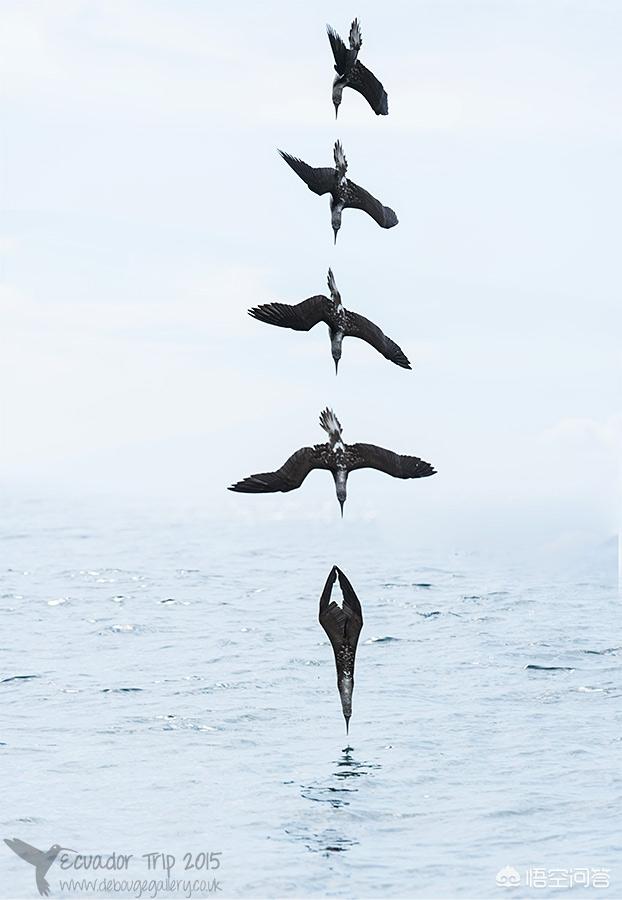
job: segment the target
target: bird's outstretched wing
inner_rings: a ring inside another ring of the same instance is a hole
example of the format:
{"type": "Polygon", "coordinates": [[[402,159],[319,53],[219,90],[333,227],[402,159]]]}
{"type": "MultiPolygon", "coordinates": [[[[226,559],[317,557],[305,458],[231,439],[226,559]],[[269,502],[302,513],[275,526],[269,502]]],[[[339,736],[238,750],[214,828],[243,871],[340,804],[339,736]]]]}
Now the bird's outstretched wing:
{"type": "Polygon", "coordinates": [[[328,469],[328,464],[323,461],[323,456],[318,450],[323,448],[328,451],[328,445],[317,445],[313,447],[304,447],[297,451],[277,470],[273,472],[255,474],[247,477],[227,489],[237,492],[254,493],[287,492],[298,488],[313,469],[317,468],[328,469]]]}
{"type": "Polygon", "coordinates": [[[432,465],[417,457],[398,454],[375,445],[360,443],[349,445],[348,450],[352,453],[353,460],[350,465],[351,469],[371,468],[376,469],[394,477],[406,479],[425,477],[435,474],[435,470],[432,465]]]}
{"type": "Polygon", "coordinates": [[[295,305],[279,303],[262,304],[249,310],[249,315],[260,321],[273,325],[300,331],[308,331],[321,321],[328,322],[329,299],[322,295],[318,295],[309,298],[295,305]]]}
{"type": "Polygon", "coordinates": [[[398,221],[396,214],[392,209],[383,205],[367,191],[348,179],[348,185],[347,198],[344,206],[359,209],[364,211],[368,214],[383,228],[390,228],[396,225],[398,221]]]}
{"type": "Polygon", "coordinates": [[[18,856],[35,866],[44,859],[44,853],[31,845],[17,838],[3,840],[18,856]]]}
{"type": "Polygon", "coordinates": [[[320,600],[319,621],[326,633],[336,653],[346,641],[351,648],[355,650],[363,623],[361,605],[348,579],[338,567],[334,566],[329,575],[320,600]],[[330,599],[334,582],[338,575],[343,597],[343,603],[341,607],[334,601],[330,599]]]}
{"type": "Polygon", "coordinates": [[[349,58],[349,52],[347,47],[337,32],[329,25],[327,25],[327,32],[335,62],[335,69],[339,75],[344,75],[348,68],[349,58]]]}
{"type": "Polygon", "coordinates": [[[388,96],[381,82],[361,62],[357,60],[348,75],[347,84],[361,94],[367,101],[377,115],[388,115],[388,96]]]}
{"type": "Polygon", "coordinates": [[[335,169],[328,167],[322,167],[314,168],[303,161],[279,149],[279,153],[284,160],[302,180],[306,183],[310,190],[319,195],[322,195],[331,191],[334,185],[335,177],[335,169]]]}
{"type": "Polygon", "coordinates": [[[345,335],[362,339],[371,345],[387,359],[399,366],[407,369],[411,368],[410,362],[397,344],[385,335],[379,327],[365,317],[356,313],[348,312],[346,323],[345,335]]]}

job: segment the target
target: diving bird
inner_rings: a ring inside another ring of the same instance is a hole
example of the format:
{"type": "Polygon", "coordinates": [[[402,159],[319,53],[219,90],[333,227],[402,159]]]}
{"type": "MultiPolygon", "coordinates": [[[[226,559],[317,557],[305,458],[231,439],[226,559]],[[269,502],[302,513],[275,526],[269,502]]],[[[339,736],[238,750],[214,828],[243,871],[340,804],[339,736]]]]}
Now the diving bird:
{"type": "Polygon", "coordinates": [[[55,843],[46,853],[19,839],[14,838],[12,839],[4,839],[4,842],[20,857],[35,867],[36,884],[40,895],[45,896],[49,896],[49,884],[45,877],[60,851],[64,850],[71,853],[77,852],[68,848],[64,848],[55,843]]]}
{"type": "Polygon", "coordinates": [[[320,599],[319,610],[319,622],[326,633],[333,648],[337,673],[337,684],[346,725],[346,733],[349,733],[349,723],[352,713],[352,697],[354,685],[354,668],[357,643],[363,624],[361,605],[347,577],[337,566],[333,566],[329,574],[320,599]],[[331,599],[332,589],[338,576],[343,598],[343,602],[341,607],[331,599]]]}
{"type": "Polygon", "coordinates": [[[337,73],[334,79],[332,91],[332,98],[337,118],[344,87],[350,87],[362,94],[377,115],[388,115],[388,99],[386,91],[381,83],[358,59],[358,53],[362,44],[362,35],[359,22],[356,18],[352,23],[349,36],[349,49],[339,35],[331,26],[327,26],[327,31],[335,62],[334,68],[337,73]]]}
{"type": "Polygon", "coordinates": [[[411,369],[411,364],[398,345],[384,334],[379,327],[363,316],[344,309],[332,270],[328,269],[328,285],[330,297],[319,295],[313,296],[295,305],[276,303],[265,304],[249,309],[249,315],[260,321],[273,325],[300,331],[308,331],[320,322],[327,323],[331,342],[331,351],[337,374],[339,361],[342,354],[342,344],[344,337],[357,337],[367,342],[390,361],[403,368],[411,369]]]}
{"type": "Polygon", "coordinates": [[[397,478],[407,479],[425,477],[435,474],[435,469],[428,463],[414,456],[401,455],[371,444],[358,443],[347,445],[342,441],[342,427],[333,411],[327,408],[320,413],[320,426],[329,434],[329,442],[299,449],[277,471],[251,475],[227,488],[235,492],[256,493],[287,492],[299,488],[309,473],[316,468],[330,471],[334,478],[337,496],[343,517],[343,509],[346,498],[346,487],[348,475],[356,469],[373,468],[397,478]]]}
{"type": "Polygon", "coordinates": [[[334,156],[335,168],[329,167],[314,168],[303,161],[279,149],[280,155],[299,177],[306,183],[310,190],[319,195],[330,193],[331,219],[335,244],[341,224],[342,211],[347,208],[359,209],[367,213],[382,227],[388,229],[399,223],[395,212],[382,204],[368,192],[346,177],[348,164],[341,144],[339,140],[334,144],[334,156]]]}

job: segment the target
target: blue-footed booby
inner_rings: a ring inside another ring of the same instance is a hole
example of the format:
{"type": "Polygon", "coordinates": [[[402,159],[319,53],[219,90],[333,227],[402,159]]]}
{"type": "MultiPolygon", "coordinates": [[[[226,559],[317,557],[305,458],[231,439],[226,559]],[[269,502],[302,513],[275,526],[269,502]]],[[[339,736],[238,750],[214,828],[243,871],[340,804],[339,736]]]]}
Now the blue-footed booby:
{"type": "Polygon", "coordinates": [[[436,474],[433,466],[417,457],[398,454],[375,445],[362,443],[346,445],[342,439],[342,427],[333,411],[327,408],[320,414],[320,425],[328,434],[329,442],[299,449],[276,471],[251,475],[229,487],[231,491],[249,493],[289,492],[300,487],[307,476],[313,469],[322,469],[330,471],[334,477],[336,492],[342,515],[346,496],[346,486],[349,473],[357,469],[373,468],[397,478],[407,479],[424,477],[436,474]]]}
{"type": "Polygon", "coordinates": [[[382,227],[388,229],[399,223],[395,212],[381,203],[368,192],[346,177],[348,164],[341,144],[338,140],[334,146],[334,154],[335,168],[329,167],[314,168],[303,161],[279,149],[280,155],[299,177],[306,183],[310,190],[319,195],[330,193],[331,220],[335,244],[341,224],[342,211],[347,208],[359,209],[367,213],[382,227]]]}
{"type": "Polygon", "coordinates": [[[337,566],[333,566],[329,574],[320,599],[319,610],[319,622],[328,636],[334,652],[337,675],[337,684],[346,725],[346,732],[349,732],[349,723],[352,713],[352,697],[354,685],[354,671],[356,647],[363,624],[361,605],[347,577],[337,566]],[[338,576],[344,602],[341,607],[331,599],[332,589],[338,576]]]}
{"type": "Polygon", "coordinates": [[[280,303],[263,304],[248,311],[250,315],[260,321],[273,325],[300,331],[308,331],[321,321],[328,325],[331,344],[331,351],[337,372],[342,353],[342,344],[344,337],[356,337],[364,340],[390,361],[403,368],[411,369],[411,364],[399,346],[384,334],[379,327],[363,316],[345,309],[342,303],[332,270],[328,269],[328,285],[330,297],[323,295],[313,296],[295,305],[280,303]]]}
{"type": "Polygon", "coordinates": [[[336,119],[341,102],[344,87],[350,87],[362,94],[377,115],[388,115],[388,99],[386,91],[381,83],[358,59],[358,54],[362,44],[362,35],[359,22],[356,18],[352,23],[349,36],[349,47],[347,47],[339,35],[330,25],[326,27],[334,58],[336,75],[333,82],[332,97],[336,119]]]}

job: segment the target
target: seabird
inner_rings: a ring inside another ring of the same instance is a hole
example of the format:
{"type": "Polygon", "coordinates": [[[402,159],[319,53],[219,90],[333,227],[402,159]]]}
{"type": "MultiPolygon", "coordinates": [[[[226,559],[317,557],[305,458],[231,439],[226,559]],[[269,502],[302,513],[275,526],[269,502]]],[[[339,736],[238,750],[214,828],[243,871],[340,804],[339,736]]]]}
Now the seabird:
{"type": "Polygon", "coordinates": [[[329,442],[299,449],[277,471],[250,475],[227,489],[237,492],[254,493],[287,492],[299,488],[309,473],[315,469],[329,470],[333,475],[342,517],[346,497],[346,484],[349,473],[356,469],[373,468],[395,477],[405,479],[425,477],[435,474],[435,469],[428,463],[417,457],[398,454],[375,445],[360,443],[346,445],[341,438],[342,427],[333,411],[327,408],[320,415],[320,426],[329,434],[329,442]]]}
{"type": "Polygon", "coordinates": [[[346,177],[347,163],[341,143],[337,141],[334,146],[334,154],[335,168],[329,167],[315,168],[279,149],[280,155],[313,192],[319,195],[330,193],[331,218],[335,244],[341,224],[342,212],[345,208],[361,209],[369,215],[382,227],[388,229],[399,223],[395,212],[382,204],[368,192],[346,177]]]}
{"type": "Polygon", "coordinates": [[[342,353],[342,342],[345,337],[357,337],[367,342],[390,361],[403,368],[412,369],[409,361],[399,346],[382,332],[380,328],[363,316],[345,309],[342,304],[333,273],[329,267],[328,274],[328,285],[330,297],[319,295],[313,296],[295,305],[276,303],[265,304],[249,309],[249,315],[262,322],[299,331],[308,331],[320,322],[325,322],[329,329],[332,356],[334,360],[336,374],[342,353]]]}
{"type": "Polygon", "coordinates": [[[349,49],[345,44],[337,32],[328,24],[327,31],[335,62],[334,68],[337,73],[333,83],[332,98],[335,109],[336,119],[344,87],[350,87],[362,94],[377,115],[388,115],[388,99],[386,91],[380,82],[358,59],[358,53],[362,44],[362,35],[359,22],[356,18],[352,23],[349,36],[349,49]]]}
{"type": "Polygon", "coordinates": [[[352,696],[354,685],[354,671],[356,647],[363,624],[361,605],[347,577],[337,566],[333,566],[329,574],[320,599],[319,612],[319,622],[328,636],[333,648],[337,673],[337,682],[347,733],[352,712],[352,696]],[[341,607],[335,602],[331,600],[331,596],[336,577],[338,577],[343,597],[343,603],[341,607]]]}
{"type": "Polygon", "coordinates": [[[47,852],[42,851],[27,843],[17,838],[11,839],[4,839],[5,844],[11,848],[17,855],[35,867],[36,884],[41,896],[49,896],[49,884],[45,877],[60,851],[64,850],[71,853],[77,852],[68,848],[64,848],[56,844],[52,845],[47,852]]]}

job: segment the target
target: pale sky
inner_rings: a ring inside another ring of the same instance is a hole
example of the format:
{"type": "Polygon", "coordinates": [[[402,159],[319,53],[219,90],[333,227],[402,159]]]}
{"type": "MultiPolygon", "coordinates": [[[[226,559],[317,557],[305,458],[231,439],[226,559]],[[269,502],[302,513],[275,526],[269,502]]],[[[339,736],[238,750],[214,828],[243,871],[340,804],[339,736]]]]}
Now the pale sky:
{"type": "Polygon", "coordinates": [[[334,405],[347,441],[365,441],[421,456],[436,465],[438,475],[420,482],[399,482],[369,471],[351,476],[346,513],[353,521],[395,516],[421,537],[426,528],[464,541],[476,532],[537,533],[550,543],[605,539],[616,531],[620,434],[620,239],[622,119],[622,8],[618,2],[490,2],[316,3],[101,2],[4,0],[0,9],[0,62],[2,93],[0,264],[1,482],[14,494],[53,489],[58,495],[171,496],[235,521],[333,519],[338,513],[331,476],[317,472],[295,493],[261,498],[230,494],[225,487],[248,473],[277,468],[298,447],[324,440],[316,421],[323,406],[334,405]],[[327,266],[332,266],[345,304],[375,320],[414,361],[413,373],[394,367],[361,342],[347,341],[336,380],[325,328],[299,334],[255,323],[245,309],[274,299],[292,303],[325,290],[327,266]],[[335,138],[344,144],[351,177],[397,211],[399,226],[385,232],[362,214],[347,210],[335,249],[327,199],[311,194],[277,156],[278,146],[316,165],[330,165],[335,138]],[[384,81],[391,115],[377,118],[357,94],[346,90],[337,124],[331,101],[332,61],[325,22],[346,36],[354,14],[363,22],[362,60],[384,81]]]}

